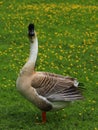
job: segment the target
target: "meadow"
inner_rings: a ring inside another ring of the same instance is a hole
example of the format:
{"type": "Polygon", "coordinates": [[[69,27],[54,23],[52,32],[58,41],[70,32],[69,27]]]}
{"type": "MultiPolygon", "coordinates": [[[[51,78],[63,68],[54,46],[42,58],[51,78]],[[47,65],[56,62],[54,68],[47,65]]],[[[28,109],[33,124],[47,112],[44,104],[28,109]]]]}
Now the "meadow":
{"type": "Polygon", "coordinates": [[[42,0],[6,0],[0,0],[0,130],[52,130],[50,129],[58,130],[98,130],[98,1],[96,0],[73,0],[75,1],[67,0],[53,0],[55,1],[47,0],[48,1],[42,0]],[[17,92],[16,87],[16,80],[18,75],[21,68],[26,62],[29,55],[29,43],[27,35],[27,27],[29,23],[34,23],[38,37],[39,41],[39,51],[36,66],[36,71],[44,71],[51,72],[63,75],[69,75],[76,78],[84,84],[85,89],[83,93],[86,100],[75,102],[70,106],[62,110],[55,112],[47,112],[47,122],[45,125],[36,123],[41,121],[41,112],[37,108],[27,101],[17,92]]]}

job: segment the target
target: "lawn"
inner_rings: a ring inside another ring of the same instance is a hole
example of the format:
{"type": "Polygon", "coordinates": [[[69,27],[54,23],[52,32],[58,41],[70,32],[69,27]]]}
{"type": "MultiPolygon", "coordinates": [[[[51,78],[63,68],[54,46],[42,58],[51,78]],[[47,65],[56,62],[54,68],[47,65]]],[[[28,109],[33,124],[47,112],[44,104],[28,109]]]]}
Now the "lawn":
{"type": "Polygon", "coordinates": [[[67,0],[53,0],[55,1],[47,0],[48,1],[42,0],[12,0],[0,0],[0,130],[52,130],[50,129],[59,130],[98,130],[98,5],[98,0],[87,1],[89,0],[73,0],[75,1],[67,0]],[[34,106],[26,100],[17,92],[16,87],[16,80],[19,72],[21,68],[27,60],[29,53],[29,42],[27,36],[27,27],[29,23],[34,23],[37,33],[39,41],[39,50],[38,57],[36,65],[36,70],[41,71],[46,71],[64,75],[69,75],[76,78],[85,85],[84,95],[85,99],[84,101],[78,101],[74,103],[70,106],[62,110],[55,112],[47,112],[47,123],[43,125],[36,123],[41,121],[41,112],[34,106]]]}

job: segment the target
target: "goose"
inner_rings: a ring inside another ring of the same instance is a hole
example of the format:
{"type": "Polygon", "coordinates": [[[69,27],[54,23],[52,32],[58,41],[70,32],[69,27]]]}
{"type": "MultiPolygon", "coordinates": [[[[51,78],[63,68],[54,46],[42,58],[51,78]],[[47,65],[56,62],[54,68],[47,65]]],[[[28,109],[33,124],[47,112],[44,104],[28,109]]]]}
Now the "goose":
{"type": "Polygon", "coordinates": [[[66,107],[67,105],[76,100],[82,100],[83,98],[83,96],[80,89],[79,88],[79,83],[76,78],[68,77],[70,76],[65,76],[53,73],[39,71],[35,71],[35,64],[37,59],[38,49],[38,40],[36,32],[34,28],[34,24],[30,23],[28,27],[28,36],[30,43],[30,55],[27,62],[25,64],[22,68],[17,79],[16,84],[17,89],[20,93],[22,95],[29,101],[42,111],[42,122],[45,123],[46,121],[46,112],[50,111],[54,111],[62,109],[66,107]]]}

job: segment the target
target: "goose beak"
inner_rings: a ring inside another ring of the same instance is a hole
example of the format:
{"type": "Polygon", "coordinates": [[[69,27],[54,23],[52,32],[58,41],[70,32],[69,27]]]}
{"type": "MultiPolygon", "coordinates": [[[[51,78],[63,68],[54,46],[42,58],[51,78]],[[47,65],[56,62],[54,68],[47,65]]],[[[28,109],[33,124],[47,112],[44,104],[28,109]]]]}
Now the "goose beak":
{"type": "Polygon", "coordinates": [[[32,36],[30,37],[35,36],[35,33],[32,31],[28,31],[28,36],[32,36]]]}
{"type": "Polygon", "coordinates": [[[34,24],[29,24],[28,29],[28,36],[30,37],[35,36],[34,28],[34,24]]]}

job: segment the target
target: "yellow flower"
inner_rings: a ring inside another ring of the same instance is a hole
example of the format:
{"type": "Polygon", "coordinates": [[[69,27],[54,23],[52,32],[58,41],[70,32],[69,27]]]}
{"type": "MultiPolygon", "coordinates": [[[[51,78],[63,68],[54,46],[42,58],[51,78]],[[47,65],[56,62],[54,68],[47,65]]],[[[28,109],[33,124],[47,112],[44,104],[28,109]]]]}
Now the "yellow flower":
{"type": "Polygon", "coordinates": [[[0,4],[1,5],[4,3],[1,1],[0,4]]]}
{"type": "Polygon", "coordinates": [[[94,108],[90,109],[93,111],[94,111],[94,108]]]}
{"type": "Polygon", "coordinates": [[[79,113],[80,117],[82,114],[83,113],[79,113]]]}

